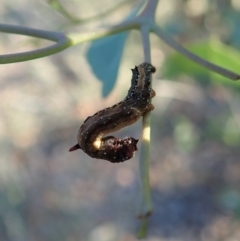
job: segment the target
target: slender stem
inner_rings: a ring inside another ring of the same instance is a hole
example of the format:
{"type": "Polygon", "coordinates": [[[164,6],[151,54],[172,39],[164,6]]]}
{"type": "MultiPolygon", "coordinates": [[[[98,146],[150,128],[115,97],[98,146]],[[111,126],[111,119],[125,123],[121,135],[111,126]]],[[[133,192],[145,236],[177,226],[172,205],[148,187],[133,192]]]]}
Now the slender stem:
{"type": "Polygon", "coordinates": [[[4,24],[0,24],[0,31],[2,32],[16,34],[24,35],[29,36],[46,39],[54,41],[58,41],[59,38],[62,37],[63,33],[51,31],[42,30],[31,28],[21,26],[17,25],[4,24]]]}
{"type": "Polygon", "coordinates": [[[137,29],[141,27],[137,19],[133,20],[130,20],[118,25],[113,26],[103,29],[97,31],[93,31],[88,33],[72,34],[65,34],[60,32],[56,32],[41,30],[20,26],[11,25],[5,24],[0,24],[0,32],[3,32],[15,34],[19,34],[34,37],[50,40],[58,43],[56,43],[50,46],[31,51],[19,53],[0,55],[0,64],[4,64],[18,62],[26,61],[43,57],[57,53],[71,46],[88,41],[97,39],[114,34],[132,29],[137,29]]]}
{"type": "MultiPolygon", "coordinates": [[[[141,189],[140,204],[140,208],[138,212],[138,216],[141,220],[141,224],[137,234],[138,238],[143,238],[146,236],[148,228],[148,218],[152,213],[153,210],[151,197],[149,177],[150,153],[150,128],[151,116],[150,111],[143,116],[142,123],[142,142],[140,158],[139,162],[140,174],[141,189]]],[[[144,61],[150,63],[151,63],[151,52],[149,35],[150,31],[149,27],[154,20],[155,12],[158,4],[158,0],[148,0],[147,4],[143,10],[138,17],[138,19],[141,24],[141,34],[143,46],[144,56],[144,61]]]]}
{"type": "Polygon", "coordinates": [[[185,48],[174,40],[173,38],[168,35],[163,31],[162,31],[160,27],[159,27],[154,23],[152,23],[151,28],[152,31],[157,35],[166,43],[174,49],[185,56],[191,60],[208,69],[221,75],[231,79],[234,80],[238,80],[240,79],[240,75],[233,72],[222,67],[216,65],[192,53],[185,48]]]}
{"type": "Polygon", "coordinates": [[[59,12],[66,18],[73,23],[76,24],[89,22],[94,20],[102,18],[108,15],[108,14],[112,14],[115,10],[119,10],[121,7],[134,1],[136,0],[123,0],[123,1],[116,4],[112,7],[108,9],[107,9],[103,12],[98,14],[84,19],[74,16],[65,9],[63,5],[58,1],[60,0],[50,0],[49,3],[51,6],[51,7],[55,9],[59,12]]]}
{"type": "Polygon", "coordinates": [[[147,3],[146,7],[143,10],[139,16],[140,17],[147,17],[147,21],[152,20],[154,19],[156,10],[157,9],[158,1],[160,0],[149,0],[147,3]]]}
{"type": "MultiPolygon", "coordinates": [[[[139,165],[140,171],[141,193],[140,205],[140,209],[137,216],[141,219],[142,224],[138,232],[138,236],[143,238],[146,234],[147,230],[147,219],[151,214],[153,209],[152,206],[151,195],[150,191],[149,174],[150,152],[150,112],[149,112],[143,116],[142,123],[142,142],[140,158],[139,165]]],[[[144,58],[145,62],[151,63],[150,41],[149,38],[149,29],[148,25],[143,25],[141,29],[141,35],[143,44],[144,52],[144,58]]]]}
{"type": "Polygon", "coordinates": [[[140,28],[140,24],[137,18],[132,20],[129,20],[117,25],[115,25],[108,27],[100,29],[86,33],[87,32],[81,33],[72,33],[67,35],[72,41],[74,45],[89,41],[95,40],[101,38],[118,33],[125,31],[127,31],[133,29],[138,29],[140,28]]]}
{"type": "Polygon", "coordinates": [[[146,219],[142,219],[141,226],[138,231],[137,234],[137,238],[140,239],[144,239],[142,238],[146,237],[148,228],[148,219],[144,218],[146,219]]]}
{"type": "Polygon", "coordinates": [[[71,41],[65,34],[58,32],[47,31],[35,29],[19,26],[3,24],[0,24],[0,31],[4,32],[24,35],[29,36],[51,40],[58,43],[56,43],[47,47],[31,51],[20,53],[8,54],[4,55],[0,55],[0,64],[3,64],[12,63],[30,60],[43,57],[57,53],[73,45],[71,41]]]}

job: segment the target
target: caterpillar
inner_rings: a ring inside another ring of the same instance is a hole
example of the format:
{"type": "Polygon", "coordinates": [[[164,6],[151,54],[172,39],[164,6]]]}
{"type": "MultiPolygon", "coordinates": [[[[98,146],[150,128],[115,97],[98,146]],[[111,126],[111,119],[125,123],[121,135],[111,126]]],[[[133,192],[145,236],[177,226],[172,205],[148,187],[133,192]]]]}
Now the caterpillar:
{"type": "Polygon", "coordinates": [[[74,151],[78,149],[82,149],[87,154],[93,158],[106,160],[115,163],[123,162],[133,157],[137,147],[138,139],[134,139],[133,137],[117,138],[113,136],[105,136],[105,135],[118,130],[134,123],[143,115],[148,111],[152,111],[155,107],[151,104],[151,100],[155,95],[155,91],[150,86],[150,75],[155,72],[155,67],[148,63],[143,63],[140,65],[135,67],[132,71],[131,87],[130,88],[127,95],[124,100],[110,107],[97,112],[93,116],[89,116],[83,123],[80,128],[77,137],[78,143],[69,149],[69,151],[74,151]]]}

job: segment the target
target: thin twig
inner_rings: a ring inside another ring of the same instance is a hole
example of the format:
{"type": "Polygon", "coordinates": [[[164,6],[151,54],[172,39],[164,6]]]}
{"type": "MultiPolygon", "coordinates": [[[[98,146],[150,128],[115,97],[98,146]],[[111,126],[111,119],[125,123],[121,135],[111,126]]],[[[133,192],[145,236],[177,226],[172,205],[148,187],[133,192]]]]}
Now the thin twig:
{"type": "Polygon", "coordinates": [[[47,47],[25,52],[19,53],[0,55],[0,64],[4,64],[11,63],[26,61],[43,57],[54,54],[60,52],[69,47],[74,45],[104,37],[132,29],[138,29],[140,25],[139,25],[138,21],[134,20],[129,20],[121,24],[106,28],[95,31],[87,32],[89,33],[66,34],[59,32],[48,31],[36,29],[20,26],[5,24],[0,24],[0,32],[3,32],[15,34],[19,34],[34,37],[50,40],[56,42],[52,45],[47,47]]]}
{"type": "MultiPolygon", "coordinates": [[[[140,208],[138,212],[138,218],[140,218],[142,223],[138,232],[138,238],[142,238],[146,236],[147,228],[147,221],[148,217],[152,214],[152,209],[153,211],[152,205],[150,189],[149,176],[150,151],[150,121],[151,123],[150,115],[150,111],[143,116],[142,123],[142,142],[140,158],[139,163],[140,174],[141,190],[140,204],[140,208]]],[[[151,53],[149,35],[149,29],[148,25],[143,25],[141,29],[141,34],[144,52],[144,61],[150,63],[151,63],[151,53]]]]}
{"type": "Polygon", "coordinates": [[[40,38],[50,40],[56,42],[57,42],[50,46],[43,48],[27,52],[10,54],[0,55],[0,64],[3,64],[19,62],[30,60],[43,57],[57,53],[71,46],[72,46],[72,42],[64,33],[58,32],[48,31],[30,28],[20,26],[4,24],[0,24],[0,31],[8,33],[11,33],[23,35],[40,38]]]}
{"type": "Polygon", "coordinates": [[[49,2],[50,6],[60,13],[66,18],[74,24],[80,24],[96,20],[104,17],[108,15],[108,14],[112,14],[115,10],[119,10],[120,8],[126,4],[128,4],[136,0],[123,0],[123,1],[116,4],[112,7],[108,9],[105,9],[105,11],[96,15],[86,18],[81,18],[74,16],[66,10],[64,6],[58,1],[60,0],[50,0],[49,2]]]}

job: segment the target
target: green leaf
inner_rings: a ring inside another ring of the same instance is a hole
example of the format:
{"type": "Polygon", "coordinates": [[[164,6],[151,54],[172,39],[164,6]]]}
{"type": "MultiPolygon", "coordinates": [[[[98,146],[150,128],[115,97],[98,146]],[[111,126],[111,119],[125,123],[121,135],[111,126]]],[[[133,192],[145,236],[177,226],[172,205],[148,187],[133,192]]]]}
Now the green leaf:
{"type": "Polygon", "coordinates": [[[128,35],[127,33],[118,34],[94,41],[91,45],[87,53],[87,59],[91,66],[92,70],[99,80],[103,83],[102,90],[102,95],[105,97],[110,93],[114,86],[116,81],[119,67],[126,39],[128,35]]]}
{"type": "MultiPolygon", "coordinates": [[[[186,74],[198,79],[206,80],[206,79],[218,84],[222,84],[231,86],[240,90],[240,81],[233,81],[224,77],[205,68],[197,64],[183,56],[178,53],[173,53],[167,60],[164,65],[164,73],[168,78],[173,78],[181,74],[186,74]]],[[[216,40],[212,40],[207,42],[202,42],[196,43],[186,47],[189,50],[207,60],[225,68],[233,71],[240,74],[240,52],[228,46],[223,44],[216,40]]]]}

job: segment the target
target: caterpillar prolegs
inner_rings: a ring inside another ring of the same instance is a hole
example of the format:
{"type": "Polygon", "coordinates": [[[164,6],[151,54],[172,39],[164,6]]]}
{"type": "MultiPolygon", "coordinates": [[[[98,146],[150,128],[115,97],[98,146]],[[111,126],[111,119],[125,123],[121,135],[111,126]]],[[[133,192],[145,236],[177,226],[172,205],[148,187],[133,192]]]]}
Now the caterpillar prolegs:
{"type": "Polygon", "coordinates": [[[150,88],[150,75],[155,72],[155,67],[148,63],[144,63],[132,69],[132,75],[131,86],[124,100],[108,108],[102,110],[87,118],[82,125],[79,130],[77,138],[78,142],[75,146],[71,147],[69,151],[73,151],[78,149],[82,149],[86,153],[93,158],[102,159],[115,163],[123,162],[133,157],[137,147],[138,140],[131,137],[126,137],[122,139],[111,136],[105,136],[105,135],[118,130],[134,123],[143,115],[147,112],[153,110],[154,106],[150,103],[152,98],[155,96],[155,91],[150,88]]]}

